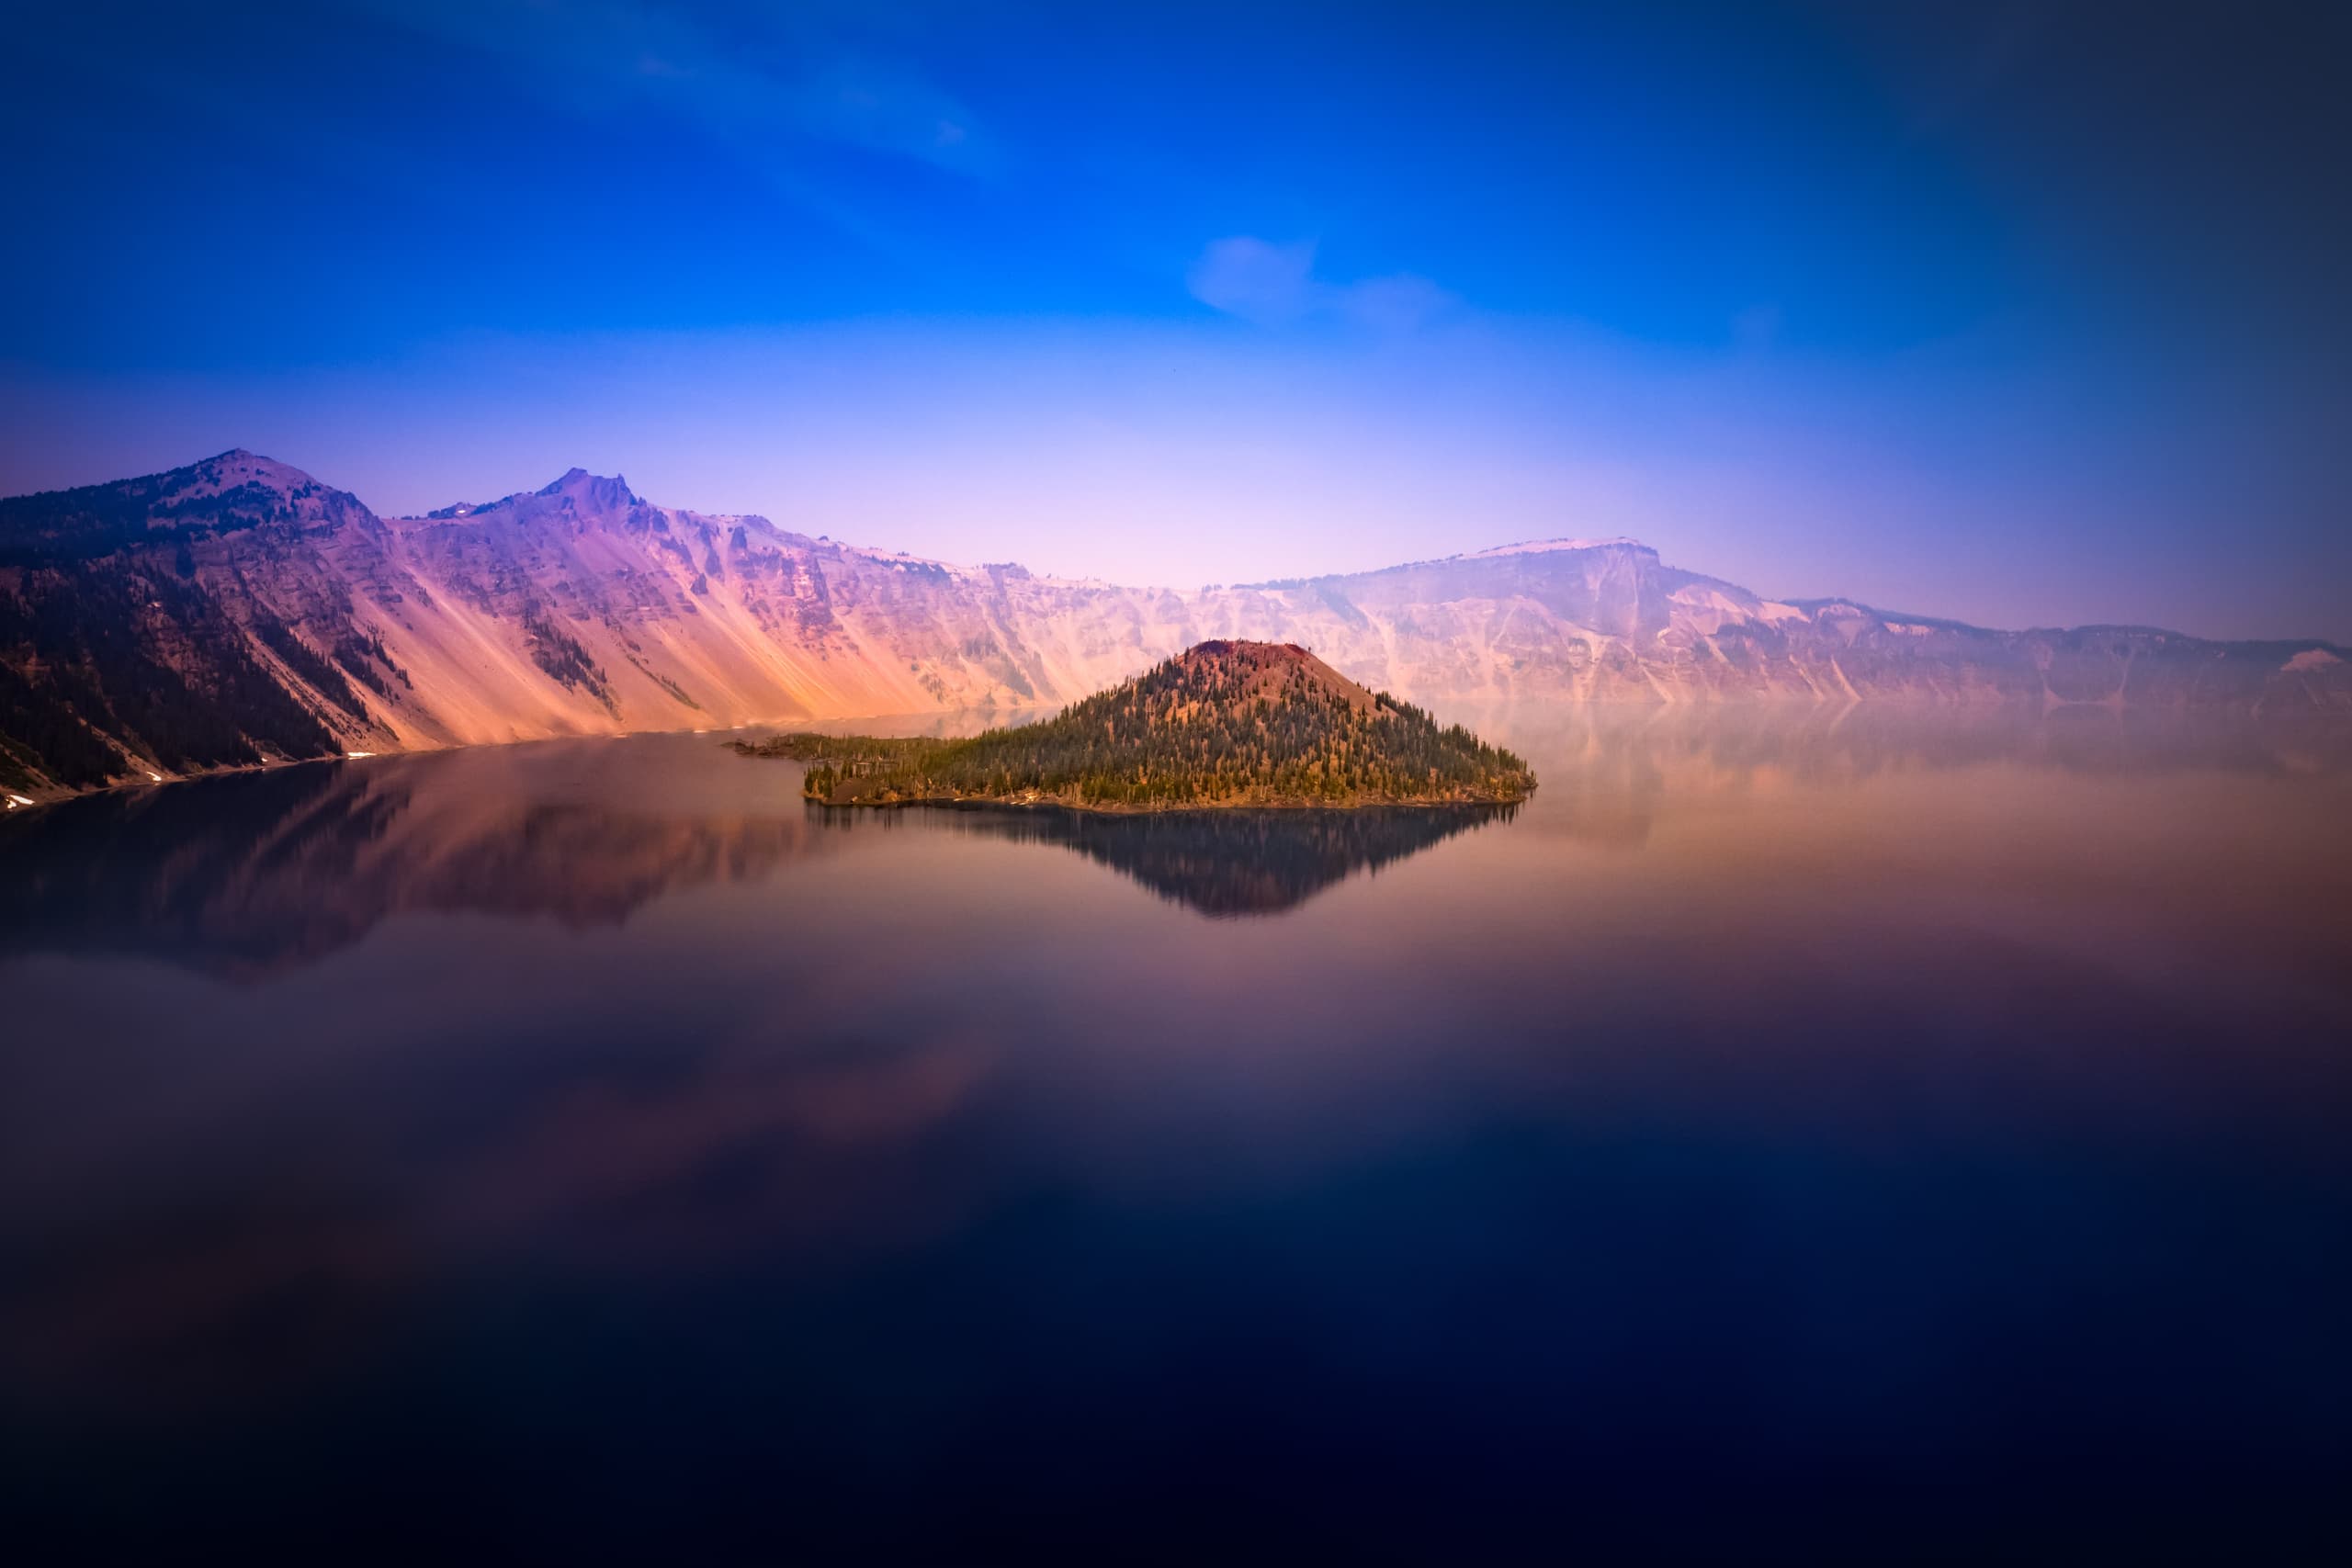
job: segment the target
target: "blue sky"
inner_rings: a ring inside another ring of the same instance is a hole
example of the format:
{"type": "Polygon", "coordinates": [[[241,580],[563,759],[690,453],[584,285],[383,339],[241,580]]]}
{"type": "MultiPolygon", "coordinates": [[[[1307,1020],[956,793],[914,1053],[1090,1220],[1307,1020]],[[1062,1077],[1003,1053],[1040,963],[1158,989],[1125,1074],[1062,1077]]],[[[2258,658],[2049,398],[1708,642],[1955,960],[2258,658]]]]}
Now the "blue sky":
{"type": "Polygon", "coordinates": [[[42,488],[168,467],[234,444],[271,452],[395,513],[536,486],[571,464],[622,473],[652,498],[926,553],[1134,581],[1191,583],[1360,568],[1544,535],[1634,533],[1679,561],[1780,593],[1834,592],[1998,624],[2148,620],[2215,634],[2352,636],[2352,248],[2347,23],[2318,7],[1968,6],[662,6],[574,0],[322,0],[293,6],[92,3],[17,20],[0,74],[14,241],[0,262],[0,491],[42,488]]]}

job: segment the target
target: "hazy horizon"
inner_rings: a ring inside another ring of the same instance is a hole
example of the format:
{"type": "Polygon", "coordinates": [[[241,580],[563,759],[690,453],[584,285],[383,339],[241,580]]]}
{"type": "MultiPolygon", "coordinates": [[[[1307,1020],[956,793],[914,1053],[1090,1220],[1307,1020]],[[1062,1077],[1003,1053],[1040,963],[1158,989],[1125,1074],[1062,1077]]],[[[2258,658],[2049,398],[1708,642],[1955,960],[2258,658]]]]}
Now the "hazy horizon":
{"type": "MultiPolygon", "coordinates": [[[[1780,602],[1849,599],[1880,611],[1968,624],[1994,630],[2062,629],[2090,626],[2157,626],[2157,622],[2126,617],[2101,619],[2071,618],[2038,623],[2004,623],[1955,615],[1935,605],[1875,600],[1834,585],[1770,589],[1697,561],[1680,559],[1645,536],[1596,532],[1584,535],[1561,534],[1496,539],[1430,555],[1404,555],[1337,566],[1306,564],[1286,571],[1238,571],[1203,581],[1108,577],[1101,573],[1066,570],[1052,561],[982,556],[978,553],[909,549],[888,539],[820,534],[839,544],[884,552],[912,555],[956,566],[1015,563],[1040,577],[1111,582],[1125,588],[1190,590],[1206,587],[1240,586],[1359,573],[1508,549],[1515,546],[1579,540],[1630,543],[1655,550],[1664,565],[1728,581],[1780,602]]],[[[651,492],[620,469],[571,462],[544,484],[529,484],[399,508],[378,506],[366,494],[349,491],[380,517],[414,517],[456,505],[479,506],[540,491],[576,468],[600,478],[622,479],[639,499],[712,515],[755,515],[779,522],[774,512],[755,506],[725,508],[685,506],[651,492]]],[[[350,488],[273,453],[245,446],[229,447],[161,468],[112,477],[127,479],[168,471],[241,449],[283,463],[342,490],[350,488]]],[[[2313,641],[2312,634],[2251,634],[2242,640],[2313,641]]],[[[2188,626],[2165,624],[2158,629],[2232,640],[2231,634],[2200,633],[2188,626]]],[[[784,525],[813,536],[819,531],[785,521],[784,525]]]]}
{"type": "Polygon", "coordinates": [[[1173,585],[1365,569],[1532,537],[1623,534],[1768,595],[1838,593],[1991,626],[2152,623],[2206,636],[2351,637],[2350,409],[2352,240],[2323,149],[2344,142],[2339,18],[2140,13],[2121,30],[2090,9],[1698,5],[1671,17],[1600,8],[1156,13],[1138,9],[442,4],[350,0],[319,6],[97,5],[30,19],[14,41],[4,118],[22,144],[53,150],[0,175],[19,230],[63,241],[17,249],[0,341],[0,490],[15,494],[152,472],[234,446],[272,454],[395,513],[503,494],[579,464],[671,503],[948,559],[1017,559],[1066,575],[1173,585]]]}

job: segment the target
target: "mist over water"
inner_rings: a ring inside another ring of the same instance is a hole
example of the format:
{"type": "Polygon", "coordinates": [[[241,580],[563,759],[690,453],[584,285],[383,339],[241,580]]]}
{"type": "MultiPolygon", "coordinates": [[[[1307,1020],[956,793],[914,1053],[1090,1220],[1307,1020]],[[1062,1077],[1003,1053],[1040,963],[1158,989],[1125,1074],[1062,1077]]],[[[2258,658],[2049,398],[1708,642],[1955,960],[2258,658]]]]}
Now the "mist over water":
{"type": "Polygon", "coordinates": [[[802,803],[797,764],[737,759],[707,735],[565,742],[315,765],[76,800],[0,823],[0,1512],[20,1537],[114,1551],[209,1540],[400,1556],[507,1545],[576,1555],[941,1560],[1078,1549],[1128,1562],[1252,1553],[1462,1561],[1726,1548],[1749,1536],[1915,1560],[2024,1539],[2150,1558],[2344,1544],[2352,1430],[2352,730],[2142,716],[1731,708],[1706,713],[1532,705],[1452,714],[1530,759],[1542,787],[1517,811],[1116,819],[971,811],[847,815],[802,803]]]}

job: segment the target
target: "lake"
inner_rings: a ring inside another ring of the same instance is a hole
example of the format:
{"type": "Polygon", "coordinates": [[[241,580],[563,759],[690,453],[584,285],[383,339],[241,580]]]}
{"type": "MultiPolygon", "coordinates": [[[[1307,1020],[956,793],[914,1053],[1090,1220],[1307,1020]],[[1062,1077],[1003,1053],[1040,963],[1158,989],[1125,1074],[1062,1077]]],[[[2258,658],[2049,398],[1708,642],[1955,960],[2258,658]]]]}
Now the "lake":
{"type": "Polygon", "coordinates": [[[2091,713],[1936,715],[1857,708],[1680,712],[1531,707],[1447,712],[1529,757],[1542,787],[1512,811],[1120,819],[985,811],[828,812],[799,800],[797,764],[736,758],[707,735],[571,741],[296,767],[88,798],[0,819],[0,1517],[30,1560],[172,1554],[846,1562],[1558,1561],[1569,1558],[2298,1560],[2352,1545],[2352,730],[2091,713]]]}

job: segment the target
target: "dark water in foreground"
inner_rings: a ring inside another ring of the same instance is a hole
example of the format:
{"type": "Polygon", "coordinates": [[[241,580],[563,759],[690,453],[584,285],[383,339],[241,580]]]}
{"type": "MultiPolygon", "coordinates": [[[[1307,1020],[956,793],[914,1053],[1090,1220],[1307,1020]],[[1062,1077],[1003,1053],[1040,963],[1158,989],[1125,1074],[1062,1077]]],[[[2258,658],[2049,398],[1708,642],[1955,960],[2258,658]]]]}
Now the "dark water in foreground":
{"type": "Polygon", "coordinates": [[[0,1518],[17,1561],[197,1554],[744,1561],[1604,1561],[1686,1554],[1798,1560],[2323,1560],[2352,1544],[2352,738],[2341,732],[1850,715],[1519,713],[1466,716],[1531,756],[1544,787],[1515,815],[1129,823],[967,813],[828,817],[797,800],[797,770],[677,736],[322,765],[75,803],[0,823],[0,1518]]]}

